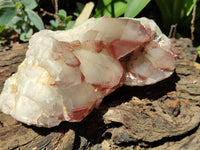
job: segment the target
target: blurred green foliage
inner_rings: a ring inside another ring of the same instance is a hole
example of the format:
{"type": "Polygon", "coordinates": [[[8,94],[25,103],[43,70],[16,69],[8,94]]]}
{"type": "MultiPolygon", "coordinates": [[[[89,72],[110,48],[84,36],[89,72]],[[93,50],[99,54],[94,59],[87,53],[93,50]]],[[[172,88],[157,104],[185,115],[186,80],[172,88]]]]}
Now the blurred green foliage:
{"type": "MultiPolygon", "coordinates": [[[[196,0],[155,0],[156,3],[161,13],[161,17],[163,26],[163,29],[168,32],[171,26],[177,24],[177,27],[178,31],[176,35],[179,37],[186,36],[190,36],[191,30],[191,26],[192,14],[195,1],[196,0]]],[[[199,42],[200,34],[200,19],[198,22],[197,19],[199,19],[200,17],[200,1],[198,0],[197,1],[197,5],[195,15],[196,21],[195,19],[194,23],[195,33],[194,32],[195,38],[193,42],[195,44],[193,45],[198,47],[199,57],[200,55],[200,40],[199,42]]]]}
{"type": "Polygon", "coordinates": [[[140,13],[140,11],[143,11],[141,10],[145,8],[144,7],[151,1],[149,0],[129,0],[127,4],[124,16],[127,17],[134,17],[140,13]]]}
{"type": "Polygon", "coordinates": [[[195,0],[159,0],[155,0],[156,3],[159,8],[159,9],[161,13],[161,18],[163,23],[163,27],[168,30],[169,30],[171,25],[176,24],[181,28],[186,28],[190,27],[190,23],[192,18],[192,13],[193,7],[195,0]]]}
{"type": "Polygon", "coordinates": [[[35,32],[44,29],[44,26],[41,18],[32,10],[37,7],[38,1],[36,0],[0,0],[0,33],[11,28],[12,29],[17,33],[20,35],[20,40],[24,41],[28,41],[28,40],[32,35],[35,32]]]}
{"type": "Polygon", "coordinates": [[[72,16],[67,16],[67,14],[65,10],[62,9],[61,8],[57,14],[55,14],[55,20],[50,20],[50,26],[51,24],[50,29],[53,30],[64,30],[72,28],[75,22],[76,21],[72,21],[72,16]]]}
{"type": "Polygon", "coordinates": [[[197,48],[199,57],[200,59],[200,44],[197,48]]]}
{"type": "Polygon", "coordinates": [[[101,17],[107,15],[105,16],[114,17],[118,17],[124,14],[124,12],[125,12],[128,0],[98,0],[95,11],[95,13],[94,17],[101,17]]]}
{"type": "Polygon", "coordinates": [[[114,17],[119,17],[123,15],[126,17],[134,17],[151,1],[149,0],[98,0],[95,11],[95,13],[94,17],[101,17],[107,15],[105,16],[114,17]]]}
{"type": "MultiPolygon", "coordinates": [[[[19,36],[20,40],[24,41],[28,41],[32,35],[36,32],[44,29],[44,24],[41,18],[33,9],[35,9],[38,5],[39,0],[0,0],[0,37],[0,41],[4,40],[4,37],[2,36],[1,35],[3,32],[7,32],[11,29],[18,33],[20,37],[19,36]]],[[[72,16],[67,16],[67,14],[65,10],[59,10],[58,14],[54,14],[55,18],[55,20],[50,20],[50,29],[55,30],[61,30],[68,29],[72,27],[74,23],[74,21],[72,21],[72,16]]]]}

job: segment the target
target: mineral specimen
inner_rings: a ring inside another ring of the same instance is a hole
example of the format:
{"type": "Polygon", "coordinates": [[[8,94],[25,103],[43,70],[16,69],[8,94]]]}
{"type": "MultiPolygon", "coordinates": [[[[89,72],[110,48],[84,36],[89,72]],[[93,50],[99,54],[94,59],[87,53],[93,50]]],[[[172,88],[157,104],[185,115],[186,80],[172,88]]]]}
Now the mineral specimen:
{"type": "Polygon", "coordinates": [[[162,33],[154,21],[144,18],[139,19],[121,18],[113,18],[103,17],[97,19],[91,18],[80,25],[69,30],[63,31],[56,31],[44,30],[33,35],[29,42],[29,46],[25,59],[18,68],[18,71],[5,81],[4,87],[0,96],[0,110],[5,113],[10,115],[16,119],[29,125],[33,125],[47,127],[51,127],[59,125],[61,121],[80,121],[92,111],[94,107],[98,108],[103,98],[117,88],[124,84],[132,86],[141,86],[155,83],[170,76],[173,72],[175,68],[175,60],[178,54],[171,44],[169,39],[162,33]]]}

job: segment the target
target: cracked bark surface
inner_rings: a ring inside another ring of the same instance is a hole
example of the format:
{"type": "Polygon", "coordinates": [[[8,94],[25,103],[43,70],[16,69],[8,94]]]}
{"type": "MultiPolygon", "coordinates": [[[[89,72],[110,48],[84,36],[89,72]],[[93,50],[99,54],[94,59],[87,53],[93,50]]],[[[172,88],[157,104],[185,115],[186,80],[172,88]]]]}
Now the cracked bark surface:
{"type": "MultiPolygon", "coordinates": [[[[200,70],[193,66],[197,56],[197,50],[192,45],[190,39],[180,39],[178,40],[173,40],[174,45],[179,49],[180,55],[176,63],[176,70],[172,76],[154,85],[141,87],[130,87],[124,86],[118,89],[113,93],[106,97],[98,110],[95,110],[81,122],[75,123],[63,122],[58,126],[51,129],[28,126],[17,121],[8,115],[0,113],[0,149],[4,150],[11,149],[34,149],[61,150],[80,149],[78,150],[89,149],[96,150],[115,149],[136,150],[141,149],[160,150],[164,149],[168,150],[187,150],[189,149],[198,150],[200,146],[200,70]]],[[[24,59],[24,55],[27,48],[27,44],[20,44],[7,51],[0,51],[0,90],[6,78],[16,71],[18,64],[24,59]]]]}

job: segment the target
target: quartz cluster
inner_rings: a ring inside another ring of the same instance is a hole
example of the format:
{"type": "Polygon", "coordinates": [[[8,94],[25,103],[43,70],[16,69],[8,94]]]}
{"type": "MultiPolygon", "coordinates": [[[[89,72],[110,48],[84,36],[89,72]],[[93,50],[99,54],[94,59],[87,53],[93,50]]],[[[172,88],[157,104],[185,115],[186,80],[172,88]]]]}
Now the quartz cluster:
{"type": "Polygon", "coordinates": [[[113,18],[104,17],[100,18],[91,18],[80,25],[69,30],[63,31],[57,31],[43,30],[33,35],[30,40],[28,49],[25,60],[19,66],[17,72],[5,81],[4,87],[0,96],[0,110],[5,113],[10,115],[16,119],[29,125],[33,125],[45,127],[51,127],[59,125],[61,121],[80,121],[92,111],[94,107],[98,108],[103,98],[117,88],[124,84],[132,86],[139,86],[153,84],[170,76],[173,72],[175,68],[175,60],[178,55],[178,53],[171,44],[170,40],[162,33],[154,21],[144,18],[137,19],[123,18],[113,18]]]}

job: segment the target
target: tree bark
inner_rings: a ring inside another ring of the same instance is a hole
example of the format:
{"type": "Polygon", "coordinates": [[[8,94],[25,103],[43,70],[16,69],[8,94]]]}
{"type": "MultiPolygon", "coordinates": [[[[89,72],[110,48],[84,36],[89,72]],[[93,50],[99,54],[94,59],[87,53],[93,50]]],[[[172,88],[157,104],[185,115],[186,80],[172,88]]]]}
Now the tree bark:
{"type": "MultiPolygon", "coordinates": [[[[177,40],[172,40],[174,44],[180,52],[180,56],[176,62],[176,69],[173,75],[167,79],[153,85],[141,87],[131,87],[123,86],[104,98],[103,102],[98,110],[95,110],[81,122],[76,123],[62,122],[59,126],[52,128],[40,128],[23,124],[13,119],[11,116],[0,113],[0,149],[5,150],[10,149],[39,150],[43,149],[48,150],[81,149],[79,150],[88,149],[96,150],[103,149],[124,149],[128,150],[133,149],[145,149],[156,150],[161,149],[172,150],[177,149],[186,150],[190,149],[197,150],[200,148],[200,77],[200,71],[194,64],[197,58],[197,50],[193,48],[191,40],[187,39],[181,39],[177,40]]],[[[19,44],[8,50],[0,50],[0,90],[2,89],[3,83],[12,73],[16,72],[17,67],[24,58],[27,47],[27,44],[19,44]]]]}

